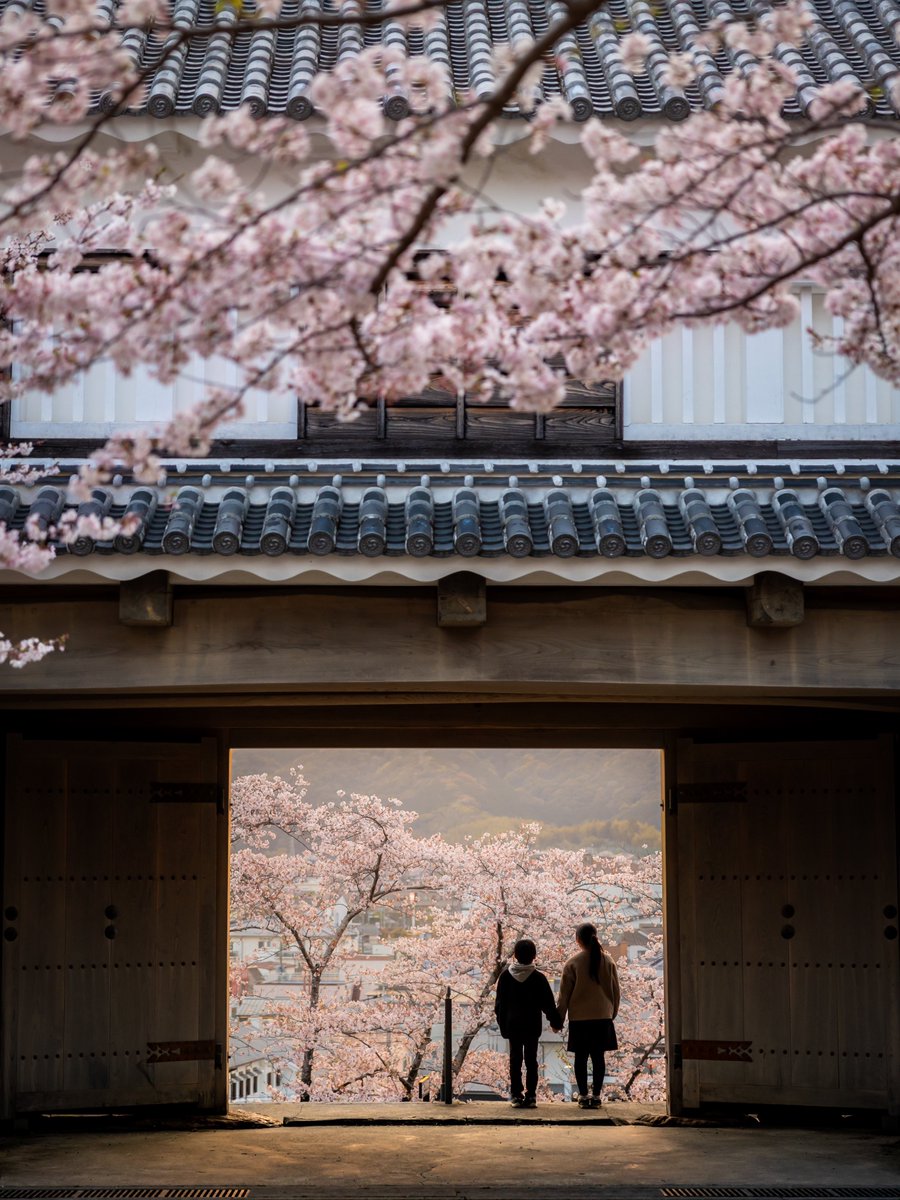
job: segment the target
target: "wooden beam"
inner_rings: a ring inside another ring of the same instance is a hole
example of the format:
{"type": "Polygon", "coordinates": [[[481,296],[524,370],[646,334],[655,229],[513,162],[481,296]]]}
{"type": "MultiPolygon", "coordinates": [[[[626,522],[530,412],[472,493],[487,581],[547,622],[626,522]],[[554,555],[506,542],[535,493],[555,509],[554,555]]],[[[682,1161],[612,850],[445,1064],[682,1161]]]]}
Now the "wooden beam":
{"type": "Polygon", "coordinates": [[[153,633],[119,624],[116,591],[44,586],[42,594],[18,585],[0,593],[0,627],[10,639],[37,636],[46,640],[69,631],[66,651],[30,665],[27,671],[0,673],[0,694],[21,703],[28,695],[179,694],[299,695],[312,692],[409,693],[528,694],[724,701],[738,697],[900,699],[900,608],[891,590],[859,600],[851,589],[809,588],[804,623],[778,632],[778,654],[771,638],[748,626],[744,589],[611,589],[596,595],[573,588],[548,600],[542,588],[491,587],[491,621],[470,636],[437,627],[434,588],[311,589],[301,594],[234,588],[219,594],[212,588],[179,586],[178,621],[153,633]]]}
{"type": "Polygon", "coordinates": [[[471,572],[458,572],[439,581],[437,593],[437,625],[443,628],[467,628],[484,626],[487,620],[485,581],[483,577],[471,572]]]}
{"type": "Polygon", "coordinates": [[[802,623],[805,615],[804,592],[802,583],[776,572],[763,572],[756,576],[754,582],[747,590],[747,623],[752,628],[790,628],[802,623]]]}
{"type": "Polygon", "coordinates": [[[125,626],[146,627],[170,627],[173,621],[173,595],[169,572],[158,569],[136,579],[121,582],[119,593],[119,622],[125,626]]]}

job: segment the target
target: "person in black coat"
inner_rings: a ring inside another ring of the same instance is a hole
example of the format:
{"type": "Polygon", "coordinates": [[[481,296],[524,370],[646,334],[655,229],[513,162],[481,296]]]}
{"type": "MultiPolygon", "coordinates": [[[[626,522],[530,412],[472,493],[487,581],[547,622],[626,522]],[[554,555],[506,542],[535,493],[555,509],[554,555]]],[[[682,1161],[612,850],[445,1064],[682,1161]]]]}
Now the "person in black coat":
{"type": "Polygon", "coordinates": [[[514,947],[514,959],[498,978],[495,1011],[500,1034],[509,1041],[511,1101],[513,1107],[535,1107],[538,1076],[538,1045],[542,1030],[542,1013],[546,1016],[553,1030],[559,1033],[563,1024],[547,977],[534,966],[536,947],[531,939],[520,939],[514,947]],[[523,1095],[522,1072],[523,1060],[525,1067],[525,1089],[523,1095]]]}

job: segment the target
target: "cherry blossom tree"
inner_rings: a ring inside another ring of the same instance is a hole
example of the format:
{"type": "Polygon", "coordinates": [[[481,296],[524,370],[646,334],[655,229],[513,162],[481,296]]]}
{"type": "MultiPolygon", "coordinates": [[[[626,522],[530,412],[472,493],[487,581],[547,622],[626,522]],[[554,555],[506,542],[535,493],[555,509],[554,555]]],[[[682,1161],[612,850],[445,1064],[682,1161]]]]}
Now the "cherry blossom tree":
{"type": "Polygon", "coordinates": [[[617,961],[623,1001],[616,1021],[620,1050],[609,1063],[615,1066],[615,1080],[608,1094],[611,1099],[657,1101],[665,1097],[665,1009],[664,1005],[662,915],[662,855],[659,851],[640,855],[595,856],[590,870],[576,886],[576,894],[589,897],[593,903],[591,917],[607,947],[615,950],[629,931],[636,931],[645,941],[617,961]]]}
{"type": "MultiPolygon", "coordinates": [[[[577,47],[571,31],[603,10],[605,0],[558,0],[543,35],[516,38],[491,64],[492,87],[457,97],[439,63],[380,45],[343,57],[303,98],[323,115],[328,149],[321,154],[297,121],[259,116],[248,107],[201,124],[206,162],[179,186],[165,178],[152,141],[101,151],[97,135],[121,112],[141,103],[148,72],[136,50],[152,34],[165,61],[183,55],[194,39],[383,22],[386,13],[347,5],[332,13],[308,4],[291,16],[261,1],[225,0],[210,25],[197,24],[163,0],[50,0],[47,15],[11,2],[0,17],[0,125],[23,142],[48,126],[72,128],[53,151],[32,143],[22,165],[0,179],[0,360],[20,367],[0,379],[0,403],[31,389],[54,391],[102,359],[126,376],[142,363],[164,384],[176,380],[194,354],[236,364],[239,383],[211,388],[202,402],[153,433],[118,433],[80,472],[84,493],[119,469],[155,484],[164,454],[203,455],[219,422],[238,415],[247,388],[286,390],[351,419],[365,404],[414,394],[435,383],[475,400],[502,397],[514,408],[541,412],[562,401],[566,377],[618,380],[651,341],[681,323],[737,321],[750,332],[785,325],[797,315],[796,282],[818,283],[843,330],[827,347],[900,383],[900,166],[892,122],[856,120],[873,102],[852,80],[818,87],[802,121],[784,119],[784,107],[803,87],[801,55],[811,16],[802,0],[753,6],[749,18],[716,19],[664,65],[667,87],[682,89],[722,56],[734,66],[707,109],[659,130],[650,153],[595,118],[576,126],[593,173],[570,220],[554,196],[525,217],[486,207],[466,171],[496,154],[500,117],[517,104],[536,154],[556,127],[580,117],[561,99],[538,104],[537,82],[546,67],[564,76],[577,47]],[[242,181],[228,156],[276,165],[289,180],[281,194],[267,197],[242,181]],[[387,121],[382,101],[403,96],[403,119],[387,121]]],[[[667,52],[638,29],[616,31],[618,64],[638,75],[667,52]]],[[[426,28],[441,0],[396,0],[389,19],[426,28]]],[[[0,565],[39,570],[41,558],[5,530],[0,537],[0,565]]],[[[900,72],[886,67],[880,89],[900,110],[900,72]]],[[[22,663],[39,651],[2,644],[0,654],[22,663]]],[[[55,530],[28,531],[38,545],[55,530]]]]}
{"type": "Polygon", "coordinates": [[[616,1055],[616,1075],[614,1084],[608,1093],[610,1099],[653,1102],[664,1099],[666,1082],[664,1000],[663,978],[660,970],[663,954],[662,935],[653,932],[635,960],[621,964],[619,969],[624,1001],[616,1024],[622,1050],[616,1055]]]}
{"type": "Polygon", "coordinates": [[[538,966],[552,979],[558,976],[572,948],[573,931],[584,918],[584,904],[573,885],[591,869],[589,859],[580,851],[542,850],[537,846],[541,825],[533,821],[509,832],[468,840],[460,845],[446,886],[456,908],[424,949],[431,959],[434,943],[440,950],[436,963],[457,1002],[459,1040],[453,1058],[454,1074],[460,1074],[477,1035],[494,1020],[494,1000],[498,978],[509,962],[517,939],[528,936],[538,947],[538,966]]]}
{"type": "MultiPolygon", "coordinates": [[[[280,1006],[275,1033],[290,1040],[299,1058],[298,1084],[304,1097],[314,1093],[313,1071],[319,1048],[329,1047],[334,1058],[334,1045],[341,1040],[341,1004],[327,1004],[322,994],[325,973],[339,964],[351,924],[374,907],[405,913],[413,902],[415,888],[426,889],[430,885],[416,882],[439,852],[441,839],[415,838],[409,829],[417,814],[374,796],[339,797],[335,802],[316,805],[307,802],[307,781],[297,772],[288,780],[262,775],[242,777],[232,788],[232,836],[237,847],[232,854],[232,926],[262,927],[292,946],[305,969],[302,1002],[280,1006]],[[277,841],[279,852],[267,854],[277,841]]],[[[334,1085],[332,1066],[328,1085],[334,1085]]]]}
{"type": "MultiPolygon", "coordinates": [[[[347,57],[313,84],[309,100],[324,114],[331,153],[316,156],[305,127],[286,119],[257,118],[248,108],[203,122],[201,136],[210,156],[189,180],[192,198],[157,180],[159,161],[152,143],[99,154],[92,144],[111,111],[138,102],[145,78],[126,48],[132,21],[168,40],[164,53],[176,56],[192,38],[281,29],[298,23],[369,24],[385,14],[304,12],[293,18],[225,3],[212,28],[174,22],[165,3],[133,0],[98,17],[93,0],[58,0],[51,22],[11,5],[0,22],[0,51],[5,57],[0,118],[20,138],[48,123],[83,122],[98,91],[105,101],[71,149],[31,156],[2,199],[5,331],[0,336],[0,357],[24,367],[0,392],[8,400],[26,386],[53,390],[102,356],[126,374],[145,361],[162,382],[174,381],[192,353],[224,355],[242,369],[240,385],[212,390],[206,401],[153,437],[123,435],[95,458],[96,472],[131,463],[143,479],[157,480],[156,451],[202,453],[219,419],[238,411],[246,387],[285,389],[348,416],[376,397],[395,399],[425,389],[436,378],[476,399],[504,396],[513,407],[543,411],[562,400],[565,377],[619,379],[649,342],[680,322],[737,320],[752,331],[786,323],[799,311],[790,286],[800,278],[821,283],[844,330],[836,348],[894,381],[900,378],[896,320],[896,157],[891,139],[872,138],[853,120],[871,101],[849,82],[820,87],[803,123],[780,116],[800,83],[790,46],[802,43],[811,16],[799,0],[756,10],[752,21],[715,22],[667,66],[669,85],[683,88],[721,51],[738,65],[715,96],[716,106],[660,131],[651,156],[595,118],[584,123],[580,140],[595,172],[581,199],[582,218],[566,225],[557,200],[526,218],[484,211],[463,177],[469,162],[495,153],[495,123],[510,102],[534,114],[528,129],[537,152],[555,124],[573,119],[562,100],[536,105],[536,82],[550,57],[562,75],[575,44],[565,35],[604,6],[602,0],[566,0],[542,38],[521,38],[494,62],[491,94],[451,99],[448,79],[434,61],[377,46],[347,57]],[[235,150],[288,169],[294,182],[277,200],[255,194],[221,153],[235,150]],[[452,238],[452,254],[417,260],[420,247],[448,245],[448,222],[472,217],[469,236],[452,238]],[[389,93],[407,97],[410,114],[391,126],[381,105],[389,93]],[[89,268],[99,251],[122,255],[89,268]]],[[[639,31],[621,38],[621,64],[640,74],[646,55],[665,53],[639,31]]],[[[391,19],[427,24],[433,4],[400,6],[391,19]]]]}
{"type": "MultiPolygon", "coordinates": [[[[422,937],[404,939],[397,945],[395,961],[383,976],[382,985],[402,1007],[391,1014],[410,1024],[403,1069],[395,1075],[409,1098],[423,1068],[437,1068],[445,992],[449,987],[454,1009],[454,1081],[457,1092],[470,1081],[507,1089],[508,1067],[506,1056],[479,1045],[479,1035],[494,1022],[493,1003],[497,983],[519,937],[531,937],[538,945],[538,965],[552,981],[559,978],[565,961],[575,950],[574,931],[585,918],[596,922],[602,941],[615,950],[629,924],[659,922],[661,906],[661,861],[659,853],[636,858],[539,848],[540,823],[526,823],[519,828],[443,847],[444,873],[416,922],[422,937]]],[[[660,936],[651,936],[637,961],[622,963],[624,1001],[621,1015],[624,1080],[615,1090],[623,1099],[660,1099],[666,1078],[659,1062],[664,1036],[660,936]]]]}
{"type": "MultiPolygon", "coordinates": [[[[53,552],[45,544],[46,538],[43,530],[32,528],[28,537],[22,538],[16,530],[8,530],[3,512],[4,498],[0,492],[0,565],[34,575],[39,574],[53,558],[53,552]]],[[[44,657],[53,651],[62,648],[65,640],[64,636],[49,642],[31,637],[14,642],[0,634],[0,666],[7,664],[14,668],[21,668],[44,657]]],[[[33,482],[38,473],[18,463],[11,465],[8,460],[27,457],[32,448],[29,444],[0,446],[0,486],[33,482]]]]}
{"type": "Polygon", "coordinates": [[[532,823],[514,831],[442,846],[441,873],[425,906],[416,906],[416,937],[405,938],[397,946],[395,959],[380,981],[393,1018],[406,1022],[407,1042],[402,1071],[393,1073],[406,1098],[411,1098],[423,1069],[438,1069],[445,997],[448,989],[453,1003],[454,1036],[453,1075],[457,1091],[469,1081],[501,1081],[507,1087],[505,1057],[483,1048],[473,1049],[481,1032],[494,1021],[493,1007],[497,980],[510,959],[516,940],[527,935],[538,942],[540,965],[553,977],[561,967],[564,940],[569,938],[583,911],[580,902],[566,903],[572,876],[566,877],[566,869],[577,874],[586,869],[583,853],[542,851],[536,848],[541,826],[532,823]]]}
{"type": "MultiPolygon", "coordinates": [[[[261,775],[239,778],[233,790],[232,926],[264,929],[280,938],[302,962],[304,976],[298,998],[272,997],[264,1030],[271,1056],[291,1068],[297,1085],[283,1085],[279,1095],[318,1099],[413,1099],[422,1076],[439,1070],[444,997],[448,988],[454,1004],[454,1085],[457,1091],[472,1081],[506,1088],[506,1056],[479,1043],[479,1036],[492,1023],[495,986],[520,936],[537,941],[540,967],[554,980],[573,947],[573,931],[587,916],[596,921],[604,940],[613,947],[634,918],[658,918],[661,891],[658,854],[637,860],[539,848],[540,824],[451,844],[438,837],[420,838],[411,830],[417,815],[376,797],[355,795],[324,806],[307,802],[307,781],[298,773],[290,781],[261,775]],[[404,929],[392,944],[392,959],[377,976],[368,975],[361,957],[348,951],[355,921],[374,913],[400,916],[404,929]],[[331,988],[324,985],[327,971],[340,978],[331,988]]],[[[662,1037],[662,1008],[657,969],[649,961],[625,968],[622,1050],[630,1078],[619,1088],[625,1098],[658,1096],[662,1076],[651,1078],[662,1037]]],[[[233,989],[240,994],[250,986],[246,964],[233,973],[233,989]]]]}

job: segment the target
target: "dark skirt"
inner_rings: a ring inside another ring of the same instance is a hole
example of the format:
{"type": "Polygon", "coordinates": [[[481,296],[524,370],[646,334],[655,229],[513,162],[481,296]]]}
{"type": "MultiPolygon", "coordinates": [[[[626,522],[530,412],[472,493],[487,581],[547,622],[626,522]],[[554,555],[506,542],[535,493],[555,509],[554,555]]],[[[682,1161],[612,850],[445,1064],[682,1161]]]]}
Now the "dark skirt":
{"type": "Polygon", "coordinates": [[[618,1049],[618,1043],[613,1019],[569,1020],[567,1049],[570,1053],[582,1055],[598,1054],[618,1049]]]}

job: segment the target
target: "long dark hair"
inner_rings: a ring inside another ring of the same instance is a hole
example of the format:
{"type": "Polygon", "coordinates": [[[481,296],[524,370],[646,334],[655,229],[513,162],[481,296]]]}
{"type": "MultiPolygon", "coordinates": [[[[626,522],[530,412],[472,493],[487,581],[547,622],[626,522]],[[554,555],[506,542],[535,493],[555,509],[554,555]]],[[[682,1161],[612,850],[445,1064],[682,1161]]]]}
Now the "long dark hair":
{"type": "Polygon", "coordinates": [[[589,970],[590,978],[596,983],[600,983],[601,947],[595,926],[590,923],[582,923],[576,931],[576,939],[589,953],[589,970]]]}

